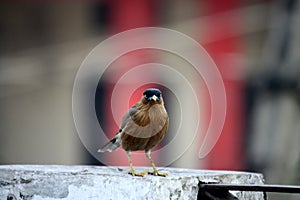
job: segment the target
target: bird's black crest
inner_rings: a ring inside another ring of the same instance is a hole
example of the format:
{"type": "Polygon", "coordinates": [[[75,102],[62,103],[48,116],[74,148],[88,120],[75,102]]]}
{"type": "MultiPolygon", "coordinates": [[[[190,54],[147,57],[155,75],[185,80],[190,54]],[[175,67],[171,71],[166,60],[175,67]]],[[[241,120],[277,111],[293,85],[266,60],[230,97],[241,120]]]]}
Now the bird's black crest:
{"type": "Polygon", "coordinates": [[[148,88],[150,89],[146,89],[143,94],[144,95],[147,97],[150,97],[154,95],[158,97],[161,97],[161,91],[159,89],[153,88],[148,88]]]}

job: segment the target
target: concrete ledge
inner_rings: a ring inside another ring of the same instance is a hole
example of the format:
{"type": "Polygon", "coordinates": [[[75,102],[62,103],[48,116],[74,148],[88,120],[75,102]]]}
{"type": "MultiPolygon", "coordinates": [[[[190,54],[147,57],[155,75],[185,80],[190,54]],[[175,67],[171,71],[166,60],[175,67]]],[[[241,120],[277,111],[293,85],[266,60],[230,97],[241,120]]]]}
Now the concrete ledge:
{"type": "MultiPolygon", "coordinates": [[[[211,182],[216,183],[249,184],[263,184],[263,178],[262,174],[244,172],[222,171],[196,170],[172,168],[160,168],[160,170],[171,174],[167,177],[157,177],[149,175],[145,178],[139,177],[133,177],[127,174],[128,167],[77,166],[27,165],[2,165],[0,168],[0,199],[11,199],[9,200],[20,199],[24,200],[32,199],[36,200],[41,199],[53,200],[64,199],[98,199],[139,199],[197,199],[199,183],[207,183],[211,182]]],[[[240,199],[263,199],[263,193],[257,192],[233,192],[240,199]]],[[[137,167],[136,171],[142,171],[151,168],[143,168],[137,167]]]]}

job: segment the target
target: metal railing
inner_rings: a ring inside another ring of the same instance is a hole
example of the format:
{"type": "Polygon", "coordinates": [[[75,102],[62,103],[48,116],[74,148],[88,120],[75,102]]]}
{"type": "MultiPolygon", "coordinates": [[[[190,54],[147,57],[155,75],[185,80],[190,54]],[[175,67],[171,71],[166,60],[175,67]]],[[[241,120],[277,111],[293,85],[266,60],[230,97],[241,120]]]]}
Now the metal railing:
{"type": "Polygon", "coordinates": [[[295,193],[300,194],[300,186],[292,185],[281,185],[259,184],[229,184],[207,183],[201,183],[200,182],[199,187],[198,199],[207,200],[218,200],[225,199],[223,200],[229,199],[227,200],[239,199],[232,194],[228,192],[231,191],[244,191],[263,192],[264,194],[264,199],[268,199],[267,198],[266,192],[287,193],[295,193]]]}

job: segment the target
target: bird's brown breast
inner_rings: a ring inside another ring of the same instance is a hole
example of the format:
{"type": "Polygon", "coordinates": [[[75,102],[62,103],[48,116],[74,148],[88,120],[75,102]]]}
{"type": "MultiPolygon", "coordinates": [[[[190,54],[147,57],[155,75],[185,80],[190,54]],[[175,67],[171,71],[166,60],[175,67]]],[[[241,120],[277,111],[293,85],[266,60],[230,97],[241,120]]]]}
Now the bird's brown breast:
{"type": "Polygon", "coordinates": [[[123,150],[130,151],[144,150],[146,151],[151,149],[161,141],[167,132],[169,120],[168,121],[168,116],[163,104],[156,104],[148,107],[144,105],[137,105],[138,110],[135,114],[131,116],[131,120],[130,120],[125,128],[123,133],[121,137],[122,143],[123,150]]]}
{"type": "Polygon", "coordinates": [[[167,131],[168,127],[168,120],[166,120],[166,122],[162,129],[159,132],[148,138],[141,138],[132,136],[132,135],[125,132],[122,134],[121,138],[122,142],[122,146],[125,151],[133,151],[144,150],[146,151],[151,149],[159,143],[164,137],[167,131]]]}

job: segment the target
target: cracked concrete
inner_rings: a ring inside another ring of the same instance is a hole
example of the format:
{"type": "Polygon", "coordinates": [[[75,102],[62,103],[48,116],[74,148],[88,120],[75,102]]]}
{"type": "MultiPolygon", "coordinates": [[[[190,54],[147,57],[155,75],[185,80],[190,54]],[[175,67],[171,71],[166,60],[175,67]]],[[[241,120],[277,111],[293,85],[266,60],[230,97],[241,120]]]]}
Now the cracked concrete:
{"type": "MultiPolygon", "coordinates": [[[[182,199],[184,200],[197,199],[198,189],[199,182],[235,183],[236,184],[263,184],[263,178],[261,174],[243,172],[223,171],[197,170],[172,168],[159,168],[164,172],[171,174],[167,177],[157,177],[149,175],[145,178],[139,177],[133,177],[125,172],[129,169],[128,168],[120,167],[79,166],[25,165],[4,165],[0,167],[0,199],[23,200],[34,200],[83,199],[157,199],[182,199]]],[[[235,192],[234,194],[240,199],[263,199],[263,193],[255,192],[235,192]]],[[[137,171],[142,171],[150,168],[137,167],[137,171]]]]}

